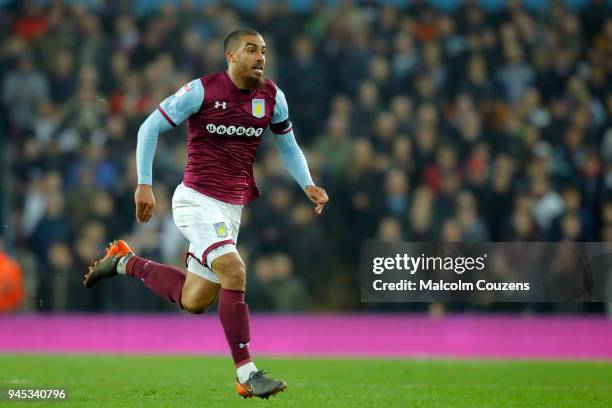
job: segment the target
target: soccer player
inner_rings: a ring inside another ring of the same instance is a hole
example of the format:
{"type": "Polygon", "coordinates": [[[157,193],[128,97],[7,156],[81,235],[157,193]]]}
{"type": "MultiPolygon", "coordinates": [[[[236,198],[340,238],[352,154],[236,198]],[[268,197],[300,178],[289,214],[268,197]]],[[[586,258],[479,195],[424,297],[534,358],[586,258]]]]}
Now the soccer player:
{"type": "Polygon", "coordinates": [[[246,29],[230,33],[223,44],[229,69],[191,81],[165,100],[143,123],[138,131],[137,158],[138,185],[135,194],[137,222],[147,222],[153,215],[155,200],[152,190],[152,162],[159,134],[187,120],[188,136],[188,156],[183,181],[176,189],[172,201],[173,217],[177,226],[190,243],[186,264],[188,272],[136,256],[125,241],[115,241],[110,244],[104,257],[94,263],[84,277],[84,285],[90,289],[101,279],[121,274],[138,278],[151,290],[191,313],[202,313],[218,299],[219,316],[237,371],[237,391],[241,396],[266,398],[286,389],[286,382],[268,378],[256,368],[249,351],[250,332],[248,307],[245,301],[245,265],[236,249],[241,212],[244,205],[261,195],[253,177],[253,161],[264,131],[269,125],[277,144],[285,167],[315,205],[315,213],[320,214],[329,199],[325,191],[313,183],[304,155],[296,143],[284,94],[271,80],[265,78],[266,43],[256,30],[246,29]]]}

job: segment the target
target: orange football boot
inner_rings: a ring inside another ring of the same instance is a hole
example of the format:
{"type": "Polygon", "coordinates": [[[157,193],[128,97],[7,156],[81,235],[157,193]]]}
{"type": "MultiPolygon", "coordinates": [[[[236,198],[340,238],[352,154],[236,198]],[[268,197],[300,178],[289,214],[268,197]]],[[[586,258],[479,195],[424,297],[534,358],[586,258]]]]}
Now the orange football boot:
{"type": "Polygon", "coordinates": [[[119,256],[117,257],[122,257],[132,252],[133,252],[125,240],[116,240],[109,243],[107,248],[105,257],[110,257],[114,255],[119,256]]]}
{"type": "Polygon", "coordinates": [[[98,281],[104,278],[110,278],[117,275],[117,264],[122,257],[131,253],[132,251],[128,244],[123,240],[115,240],[108,245],[105,256],[89,266],[88,271],[83,278],[83,283],[85,287],[90,288],[94,286],[98,281]]]}

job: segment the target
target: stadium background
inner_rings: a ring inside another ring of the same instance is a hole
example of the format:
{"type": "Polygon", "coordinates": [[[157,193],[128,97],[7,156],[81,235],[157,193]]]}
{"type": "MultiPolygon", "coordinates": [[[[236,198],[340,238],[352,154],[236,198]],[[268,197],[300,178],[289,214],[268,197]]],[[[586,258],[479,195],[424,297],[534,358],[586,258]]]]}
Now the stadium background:
{"type": "Polygon", "coordinates": [[[122,1],[0,0],[0,402],[7,388],[67,388],[73,406],[236,406],[234,371],[216,312],[190,316],[155,296],[135,280],[117,277],[87,291],[81,285],[81,274],[111,238],[126,237],[140,255],[182,267],[186,244],[173,224],[169,204],[173,188],[180,182],[186,153],[184,125],[159,136],[154,172],[157,214],[147,225],[134,223],[135,149],[138,126],[157,104],[189,80],[225,68],[221,41],[230,30],[246,26],[261,30],[269,46],[267,72],[285,91],[298,141],[306,153],[314,177],[333,198],[322,217],[314,217],[313,209],[287,174],[267,133],[256,161],[256,176],[264,196],[245,209],[238,249],[247,262],[247,299],[251,311],[252,347],[258,366],[289,382],[289,390],[272,403],[303,407],[591,407],[611,407],[612,322],[602,303],[542,304],[360,304],[357,265],[361,241],[371,238],[389,241],[611,241],[612,235],[612,23],[610,1],[482,0],[381,1],[122,1]]]}
{"type": "Polygon", "coordinates": [[[366,239],[422,241],[436,240],[459,241],[612,241],[612,22],[606,2],[476,1],[317,2],[303,1],[279,2],[208,2],[2,1],[0,48],[2,147],[2,249],[19,264],[6,269],[4,281],[17,283],[22,275],[24,297],[17,310],[32,312],[144,312],[176,310],[134,281],[116,278],[87,293],[81,286],[80,275],[111,239],[126,238],[139,255],[182,266],[186,243],[173,224],[169,202],[184,168],[186,131],[184,125],[159,137],[154,169],[157,208],[155,218],[144,226],[134,223],[135,149],[138,126],[160,101],[190,80],[226,68],[221,41],[230,30],[247,26],[261,30],[269,46],[267,73],[286,93],[298,141],[306,153],[315,180],[327,189],[332,201],[321,218],[315,218],[310,204],[287,174],[269,137],[258,154],[255,174],[264,196],[245,209],[238,247],[248,266],[248,301],[252,310],[280,312],[383,310],[487,310],[603,312],[602,304],[546,305],[360,305],[357,266],[360,243],[366,239]]]}

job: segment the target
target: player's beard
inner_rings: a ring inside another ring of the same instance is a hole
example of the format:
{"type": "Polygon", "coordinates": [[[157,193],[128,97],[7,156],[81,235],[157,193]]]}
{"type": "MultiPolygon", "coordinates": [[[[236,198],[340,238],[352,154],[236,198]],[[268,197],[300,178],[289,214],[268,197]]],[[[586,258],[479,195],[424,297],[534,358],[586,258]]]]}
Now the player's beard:
{"type": "Polygon", "coordinates": [[[265,75],[257,76],[253,74],[251,65],[247,67],[244,67],[240,70],[239,75],[246,89],[255,89],[259,88],[263,86],[265,82],[265,75]]]}
{"type": "Polygon", "coordinates": [[[255,89],[259,88],[263,86],[265,81],[265,75],[258,76],[250,75],[245,75],[244,77],[244,81],[247,86],[248,89],[255,89]]]}

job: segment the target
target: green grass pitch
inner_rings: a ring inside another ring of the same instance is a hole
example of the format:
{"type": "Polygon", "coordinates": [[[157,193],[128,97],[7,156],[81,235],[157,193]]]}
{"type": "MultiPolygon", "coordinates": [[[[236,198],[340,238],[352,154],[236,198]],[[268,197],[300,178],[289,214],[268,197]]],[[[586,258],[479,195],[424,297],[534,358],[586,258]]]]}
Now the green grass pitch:
{"type": "Polygon", "coordinates": [[[0,406],[67,407],[273,407],[413,407],[417,408],[444,407],[462,408],[499,407],[573,407],[612,407],[612,363],[594,362],[519,361],[394,359],[355,359],[257,358],[258,368],[270,371],[274,376],[288,381],[288,390],[269,400],[251,399],[245,400],[235,394],[233,367],[230,358],[190,356],[102,356],[72,355],[0,355],[0,388],[67,388],[70,400],[62,402],[11,403],[0,399],[0,406]]]}

